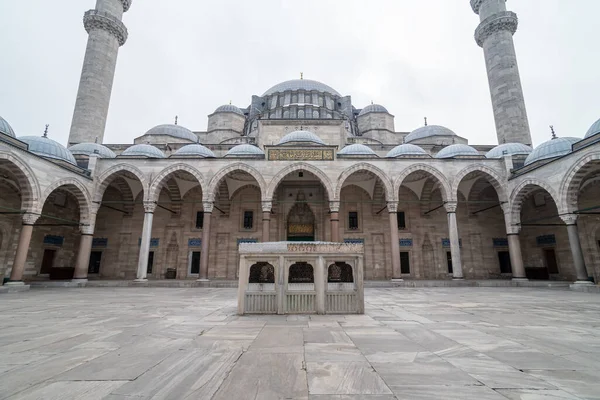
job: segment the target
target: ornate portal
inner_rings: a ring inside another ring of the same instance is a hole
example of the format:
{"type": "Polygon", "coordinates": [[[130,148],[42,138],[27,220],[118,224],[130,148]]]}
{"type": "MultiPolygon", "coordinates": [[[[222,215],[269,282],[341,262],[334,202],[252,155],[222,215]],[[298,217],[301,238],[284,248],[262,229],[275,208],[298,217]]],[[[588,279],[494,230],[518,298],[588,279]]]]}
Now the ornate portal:
{"type": "Polygon", "coordinates": [[[300,191],[297,196],[296,204],[293,206],[288,215],[287,224],[287,241],[314,241],[314,231],[315,217],[309,205],[305,202],[306,200],[304,192],[300,191]]]}

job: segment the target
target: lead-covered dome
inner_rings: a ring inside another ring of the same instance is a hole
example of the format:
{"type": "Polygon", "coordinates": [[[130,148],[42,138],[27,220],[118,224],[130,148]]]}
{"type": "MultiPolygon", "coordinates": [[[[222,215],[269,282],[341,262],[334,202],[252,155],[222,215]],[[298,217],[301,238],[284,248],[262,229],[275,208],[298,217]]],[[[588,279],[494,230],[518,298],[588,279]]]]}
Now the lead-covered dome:
{"type": "Polygon", "coordinates": [[[406,156],[423,156],[429,154],[425,150],[418,146],[411,144],[406,143],[395,147],[386,155],[386,158],[394,158],[406,156]]]}
{"type": "Polygon", "coordinates": [[[336,154],[346,156],[376,156],[376,152],[369,147],[363,144],[353,144],[345,147],[336,154]]]}
{"type": "Polygon", "coordinates": [[[413,131],[405,137],[405,142],[409,143],[413,141],[430,137],[441,136],[458,136],[453,131],[445,127],[436,125],[428,125],[417,129],[413,131]]]}
{"type": "Polygon", "coordinates": [[[271,95],[275,93],[290,91],[304,90],[307,91],[315,91],[323,93],[329,93],[338,96],[342,97],[336,90],[327,85],[317,81],[305,79],[294,79],[296,80],[291,80],[280,83],[272,87],[263,94],[263,97],[271,95]]]}
{"type": "Polygon", "coordinates": [[[370,113],[387,113],[389,114],[388,110],[383,106],[378,104],[372,104],[367,106],[360,111],[359,116],[361,116],[370,113]]]}
{"type": "Polygon", "coordinates": [[[183,147],[178,150],[174,153],[174,156],[181,156],[203,158],[216,158],[215,154],[208,148],[200,144],[191,144],[183,147]]]}
{"type": "Polygon", "coordinates": [[[72,153],[66,148],[57,142],[48,138],[45,136],[40,137],[38,136],[26,136],[17,138],[21,141],[28,144],[28,150],[33,153],[42,157],[54,159],[66,162],[75,165],[77,165],[76,161],[72,153]]]}
{"type": "Polygon", "coordinates": [[[223,105],[217,108],[214,113],[234,113],[239,115],[244,116],[244,114],[242,110],[236,106],[235,105],[227,104],[228,105],[223,105]]]}
{"type": "Polygon", "coordinates": [[[508,155],[508,156],[517,155],[529,155],[533,150],[531,147],[521,143],[506,143],[497,146],[492,149],[486,154],[486,158],[491,159],[498,159],[508,155]]]}
{"type": "Polygon", "coordinates": [[[594,123],[589,129],[585,136],[585,138],[587,138],[595,135],[599,133],[600,133],[600,119],[594,123]]]}
{"type": "Polygon", "coordinates": [[[105,146],[95,143],[80,143],[67,148],[73,155],[92,156],[90,155],[95,154],[102,158],[115,158],[116,154],[111,150],[105,146]]]}
{"type": "Polygon", "coordinates": [[[541,160],[549,159],[565,155],[571,153],[573,144],[581,140],[580,138],[570,137],[560,137],[548,141],[541,144],[535,148],[525,161],[525,166],[541,160]]]}
{"type": "Polygon", "coordinates": [[[230,156],[235,157],[251,157],[264,156],[265,154],[263,150],[256,146],[248,144],[241,144],[234,147],[227,152],[225,156],[226,157],[230,156]]]}
{"type": "Polygon", "coordinates": [[[16,137],[14,131],[10,125],[6,120],[1,117],[0,118],[0,133],[13,137],[16,137]]]}
{"type": "Polygon", "coordinates": [[[130,147],[121,153],[122,156],[138,157],[157,158],[165,158],[165,154],[159,149],[153,146],[146,144],[138,144],[130,147]]]}
{"type": "Polygon", "coordinates": [[[296,142],[305,143],[312,143],[320,145],[325,145],[325,143],[315,134],[309,131],[299,130],[300,131],[295,131],[287,134],[281,138],[278,144],[280,145],[290,143],[298,143],[296,142]]]}
{"type": "Polygon", "coordinates": [[[198,139],[197,136],[190,130],[182,126],[174,124],[165,124],[163,125],[159,125],[151,129],[145,133],[145,135],[158,136],[162,135],[164,136],[168,136],[180,139],[189,140],[195,143],[198,139]]]}
{"type": "Polygon", "coordinates": [[[460,156],[480,156],[479,152],[474,148],[468,145],[464,144],[454,144],[444,148],[436,154],[435,158],[444,159],[448,158],[452,158],[460,156]]]}

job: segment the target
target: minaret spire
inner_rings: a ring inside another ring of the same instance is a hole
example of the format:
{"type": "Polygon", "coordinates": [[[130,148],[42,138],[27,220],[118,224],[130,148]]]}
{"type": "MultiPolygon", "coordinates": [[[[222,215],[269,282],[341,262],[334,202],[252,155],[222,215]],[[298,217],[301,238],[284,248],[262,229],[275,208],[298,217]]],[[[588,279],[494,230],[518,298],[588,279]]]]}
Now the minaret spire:
{"type": "Polygon", "coordinates": [[[499,143],[520,143],[531,145],[532,143],[529,124],[527,115],[514,45],[513,36],[518,26],[518,19],[516,14],[506,10],[506,0],[470,0],[473,11],[480,16],[480,23],[475,32],[475,39],[478,45],[483,48],[486,64],[498,139],[499,143]]]}
{"type": "Polygon", "coordinates": [[[85,142],[93,142],[96,136],[102,144],[106,124],[119,47],[126,43],[128,32],[122,21],[123,14],[130,8],[132,0],[97,0],[95,9],[86,12],[84,16],[84,26],[89,35],[70,133],[68,141],[70,145],[85,142]]]}

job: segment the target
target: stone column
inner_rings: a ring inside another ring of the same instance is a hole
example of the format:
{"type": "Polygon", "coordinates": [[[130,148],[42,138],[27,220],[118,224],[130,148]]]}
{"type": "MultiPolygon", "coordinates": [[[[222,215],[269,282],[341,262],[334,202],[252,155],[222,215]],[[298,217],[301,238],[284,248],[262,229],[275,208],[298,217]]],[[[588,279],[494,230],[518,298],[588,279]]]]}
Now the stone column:
{"type": "Polygon", "coordinates": [[[560,216],[567,226],[570,247],[573,258],[577,279],[575,283],[578,284],[593,284],[588,279],[588,275],[585,263],[577,226],[577,221],[578,215],[574,214],[568,214],[560,216]]]}
{"type": "Polygon", "coordinates": [[[210,237],[210,233],[211,221],[214,204],[211,200],[203,202],[204,212],[203,226],[202,243],[201,251],[200,272],[198,281],[203,282],[208,282],[208,269],[209,257],[210,237]]]}
{"type": "Polygon", "coordinates": [[[448,224],[451,253],[453,272],[453,279],[458,280],[463,279],[462,264],[460,250],[460,243],[456,216],[457,202],[446,202],[444,206],[446,209],[448,217],[448,224]]]}
{"type": "Polygon", "coordinates": [[[398,202],[388,202],[387,207],[389,214],[390,231],[391,249],[392,271],[392,281],[403,281],[401,274],[400,255],[399,240],[398,229],[397,214],[398,202]]]}
{"type": "Polygon", "coordinates": [[[331,232],[331,242],[340,243],[339,222],[339,217],[340,201],[329,201],[330,212],[331,232]]]}
{"type": "Polygon", "coordinates": [[[81,229],[81,237],[80,241],[78,254],[76,263],[74,275],[72,281],[75,282],[87,282],[88,275],[89,263],[93,241],[94,233],[94,226],[82,226],[81,229]]]}
{"type": "Polygon", "coordinates": [[[519,231],[520,233],[520,227],[512,224],[511,212],[511,207],[509,203],[503,203],[502,206],[504,213],[505,222],[507,234],[508,244],[513,278],[512,279],[516,281],[527,281],[526,272],[524,266],[521,249],[519,231]]]}
{"type": "Polygon", "coordinates": [[[148,262],[152,232],[153,215],[156,208],[156,202],[144,201],[144,208],[145,212],[141,242],[139,256],[137,273],[135,282],[147,282],[147,272],[148,262]]]}
{"type": "Polygon", "coordinates": [[[35,214],[28,214],[23,214],[22,223],[22,227],[17,248],[14,262],[12,268],[9,282],[5,285],[24,285],[22,279],[31,239],[33,230],[33,226],[40,216],[35,214]]]}
{"type": "Polygon", "coordinates": [[[323,256],[319,256],[316,263],[315,267],[314,276],[315,281],[316,303],[316,312],[321,315],[325,314],[325,295],[327,282],[326,269],[325,264],[326,266],[325,260],[323,256]]]}
{"type": "Polygon", "coordinates": [[[262,204],[263,217],[262,238],[262,242],[270,242],[270,225],[272,205],[272,202],[268,201],[263,201],[262,204]]]}

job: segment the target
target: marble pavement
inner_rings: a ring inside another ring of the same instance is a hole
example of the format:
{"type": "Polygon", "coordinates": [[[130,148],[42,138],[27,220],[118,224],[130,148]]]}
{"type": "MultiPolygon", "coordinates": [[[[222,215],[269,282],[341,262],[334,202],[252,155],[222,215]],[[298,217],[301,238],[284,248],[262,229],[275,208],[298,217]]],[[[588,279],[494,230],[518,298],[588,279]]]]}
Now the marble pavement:
{"type": "Polygon", "coordinates": [[[600,295],[560,290],[528,288],[371,288],[365,290],[366,314],[338,316],[236,316],[236,289],[196,288],[60,288],[3,295],[0,299],[0,399],[86,399],[128,400],[151,399],[305,399],[317,400],[466,399],[489,400],[600,399],[600,295]]]}

